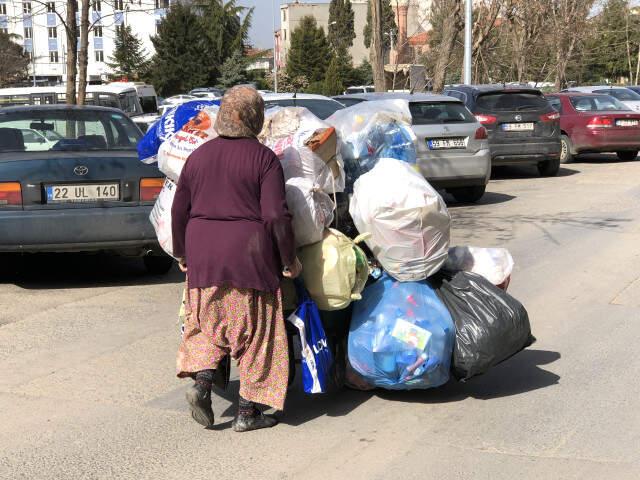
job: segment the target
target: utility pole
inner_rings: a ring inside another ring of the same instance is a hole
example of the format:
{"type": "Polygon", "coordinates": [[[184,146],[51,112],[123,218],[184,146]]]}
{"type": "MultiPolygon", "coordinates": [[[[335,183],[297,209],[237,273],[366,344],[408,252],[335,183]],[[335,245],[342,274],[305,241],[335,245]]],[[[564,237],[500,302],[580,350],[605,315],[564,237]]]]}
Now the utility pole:
{"type": "Polygon", "coordinates": [[[472,38],[473,18],[472,20],[473,10],[472,0],[465,0],[465,29],[464,52],[464,79],[463,77],[464,84],[472,84],[472,38]]]}
{"type": "Polygon", "coordinates": [[[382,92],[386,91],[384,65],[383,45],[382,38],[383,34],[382,29],[382,5],[381,0],[370,0],[371,4],[371,23],[372,31],[371,52],[371,56],[373,71],[374,84],[377,92],[382,92]]]}
{"type": "Polygon", "coordinates": [[[273,70],[274,74],[274,92],[278,94],[278,51],[277,53],[278,42],[276,32],[276,15],[275,0],[272,0],[272,11],[273,29],[274,41],[273,58],[274,66],[273,70]]]}

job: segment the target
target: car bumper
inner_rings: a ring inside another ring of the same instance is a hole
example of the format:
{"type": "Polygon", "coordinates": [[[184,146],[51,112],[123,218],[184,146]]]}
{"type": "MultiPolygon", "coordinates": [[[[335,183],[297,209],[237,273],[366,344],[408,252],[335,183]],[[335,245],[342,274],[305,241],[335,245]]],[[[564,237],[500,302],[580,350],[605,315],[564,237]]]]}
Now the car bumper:
{"type": "Polygon", "coordinates": [[[490,154],[488,149],[482,149],[474,154],[462,155],[437,155],[429,154],[419,155],[418,162],[419,169],[432,186],[439,188],[445,188],[484,185],[488,183],[491,172],[491,161],[490,154]]]}
{"type": "Polygon", "coordinates": [[[79,208],[51,210],[0,210],[0,252],[63,252],[109,250],[127,251],[133,254],[143,253],[149,250],[155,251],[159,249],[155,233],[148,216],[153,206],[133,206],[131,207],[96,208],[79,208]]]}
{"type": "Polygon", "coordinates": [[[554,137],[547,140],[538,139],[534,142],[527,141],[523,141],[519,143],[497,144],[490,144],[490,148],[492,161],[492,165],[509,165],[531,163],[535,163],[546,160],[559,159],[561,150],[561,143],[559,138],[554,137]]]}
{"type": "Polygon", "coordinates": [[[634,130],[596,129],[588,129],[588,131],[575,134],[571,136],[571,142],[575,153],[600,152],[635,151],[640,150],[640,131],[634,130]]]}

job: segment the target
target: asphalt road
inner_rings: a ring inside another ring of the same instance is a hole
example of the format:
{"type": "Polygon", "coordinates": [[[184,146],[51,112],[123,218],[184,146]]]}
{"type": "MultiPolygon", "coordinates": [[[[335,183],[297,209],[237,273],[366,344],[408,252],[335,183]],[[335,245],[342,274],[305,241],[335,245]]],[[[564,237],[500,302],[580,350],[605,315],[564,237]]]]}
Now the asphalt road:
{"type": "Polygon", "coordinates": [[[345,392],[325,397],[306,397],[296,389],[290,394],[282,424],[271,430],[237,435],[230,428],[238,377],[232,382],[230,394],[215,399],[216,428],[206,431],[190,419],[183,397],[187,382],[174,377],[175,353],[180,338],[176,315],[183,281],[178,271],[164,277],[148,277],[137,260],[67,255],[22,258],[0,255],[0,479],[8,479],[370,479],[640,479],[640,387],[636,375],[640,368],[640,162],[618,162],[608,157],[593,157],[565,167],[558,178],[539,179],[532,168],[511,168],[498,171],[481,205],[452,207],[454,244],[508,246],[517,262],[510,290],[528,309],[537,343],[487,374],[463,384],[452,382],[440,389],[408,392],[345,392]]]}

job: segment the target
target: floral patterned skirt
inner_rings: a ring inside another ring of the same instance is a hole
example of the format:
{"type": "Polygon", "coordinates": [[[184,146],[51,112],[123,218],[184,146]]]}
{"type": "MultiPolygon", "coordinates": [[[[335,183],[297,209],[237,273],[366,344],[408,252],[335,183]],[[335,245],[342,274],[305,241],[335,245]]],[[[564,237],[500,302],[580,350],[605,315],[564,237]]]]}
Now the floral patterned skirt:
{"type": "Polygon", "coordinates": [[[218,287],[186,289],[186,309],[183,338],[177,355],[177,373],[179,377],[191,377],[198,371],[216,368],[223,357],[229,354],[238,362],[240,381],[240,395],[248,400],[282,410],[286,396],[288,375],[288,345],[282,309],[282,298],[280,290],[274,293],[223,286],[218,287]]]}

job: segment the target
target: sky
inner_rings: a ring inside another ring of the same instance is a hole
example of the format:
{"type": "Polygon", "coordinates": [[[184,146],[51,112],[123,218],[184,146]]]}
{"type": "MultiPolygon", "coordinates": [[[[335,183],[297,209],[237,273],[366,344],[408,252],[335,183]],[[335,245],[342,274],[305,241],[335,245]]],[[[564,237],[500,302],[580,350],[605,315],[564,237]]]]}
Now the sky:
{"type": "MultiPolygon", "coordinates": [[[[252,25],[250,33],[250,41],[255,47],[267,49],[273,47],[273,8],[275,5],[276,13],[276,29],[279,29],[279,4],[289,3],[293,0],[237,0],[238,5],[250,7],[255,7],[252,25]]],[[[313,0],[317,3],[329,3],[329,0],[313,0]]],[[[310,3],[303,0],[300,3],[310,3]]]]}

